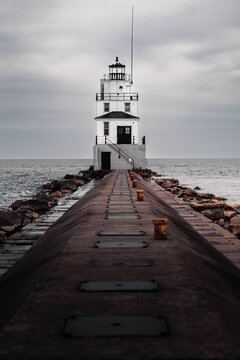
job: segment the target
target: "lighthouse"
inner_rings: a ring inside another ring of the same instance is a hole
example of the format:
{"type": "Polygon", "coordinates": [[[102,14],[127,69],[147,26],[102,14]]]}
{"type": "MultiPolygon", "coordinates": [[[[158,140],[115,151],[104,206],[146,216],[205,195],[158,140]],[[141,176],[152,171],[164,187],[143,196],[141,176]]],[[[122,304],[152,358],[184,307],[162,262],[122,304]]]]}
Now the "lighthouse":
{"type": "Polygon", "coordinates": [[[108,74],[103,75],[103,77],[100,81],[100,92],[96,93],[96,118],[95,116],[96,139],[94,147],[94,168],[98,170],[103,169],[110,170],[121,169],[146,168],[146,154],[145,137],[139,136],[139,123],[140,119],[138,113],[138,102],[139,98],[138,93],[132,90],[133,85],[132,80],[130,75],[125,73],[125,65],[121,63],[117,56],[115,62],[109,66],[108,74]]]}

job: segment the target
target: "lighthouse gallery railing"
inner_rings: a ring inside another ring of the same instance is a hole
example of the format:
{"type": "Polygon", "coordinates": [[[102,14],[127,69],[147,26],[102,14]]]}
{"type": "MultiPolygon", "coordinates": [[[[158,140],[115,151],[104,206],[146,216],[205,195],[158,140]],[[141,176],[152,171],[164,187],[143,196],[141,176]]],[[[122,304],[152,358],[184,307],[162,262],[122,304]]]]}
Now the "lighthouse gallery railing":
{"type": "Polygon", "coordinates": [[[138,101],[138,93],[96,93],[96,101],[138,101]]]}
{"type": "MultiPolygon", "coordinates": [[[[117,144],[117,137],[111,137],[104,135],[106,136],[96,136],[96,145],[106,144],[110,143],[118,145],[117,144]]],[[[145,145],[145,136],[142,137],[132,136],[131,143],[133,145],[145,145]]]]}

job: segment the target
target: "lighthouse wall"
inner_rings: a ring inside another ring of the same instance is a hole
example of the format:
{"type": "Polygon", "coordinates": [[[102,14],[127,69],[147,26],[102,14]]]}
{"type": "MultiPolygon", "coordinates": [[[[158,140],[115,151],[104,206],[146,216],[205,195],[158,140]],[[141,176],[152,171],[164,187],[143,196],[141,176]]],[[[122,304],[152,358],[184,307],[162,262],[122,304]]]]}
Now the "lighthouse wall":
{"type": "Polygon", "coordinates": [[[96,110],[96,116],[100,116],[109,113],[107,112],[118,111],[126,112],[130,115],[138,117],[138,104],[137,100],[125,100],[121,101],[121,99],[124,99],[124,95],[120,95],[122,94],[118,95],[119,100],[114,101],[104,100],[99,100],[97,101],[96,110]],[[131,104],[130,105],[130,111],[125,111],[125,103],[131,104]],[[109,104],[109,111],[104,111],[104,104],[107,103],[109,104]]]}
{"type": "MultiPolygon", "coordinates": [[[[110,159],[111,157],[110,169],[124,170],[133,168],[133,164],[122,157],[119,158],[119,152],[111,148],[111,145],[104,144],[102,145],[94,145],[94,152],[93,156],[94,162],[94,168],[97,170],[101,170],[101,152],[111,152],[110,159]]],[[[140,145],[120,144],[122,145],[117,145],[120,150],[129,155],[129,159],[134,159],[134,168],[139,168],[146,169],[146,145],[140,145]]]]}
{"type": "Polygon", "coordinates": [[[109,134],[108,136],[112,142],[116,143],[117,137],[117,127],[120,126],[127,126],[131,127],[131,131],[132,139],[133,141],[133,137],[138,138],[138,131],[139,119],[130,119],[132,120],[121,119],[105,118],[107,119],[102,119],[96,120],[96,134],[98,138],[98,143],[104,142],[104,122],[108,122],[109,124],[109,134]]]}

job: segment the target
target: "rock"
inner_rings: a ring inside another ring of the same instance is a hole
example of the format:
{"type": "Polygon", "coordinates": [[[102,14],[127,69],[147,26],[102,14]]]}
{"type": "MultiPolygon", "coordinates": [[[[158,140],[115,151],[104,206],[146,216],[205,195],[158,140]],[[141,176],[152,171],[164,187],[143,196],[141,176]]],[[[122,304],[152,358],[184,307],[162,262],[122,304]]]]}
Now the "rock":
{"type": "Polygon", "coordinates": [[[7,238],[6,232],[2,231],[0,231],[0,242],[5,241],[7,238]]]}
{"type": "Polygon", "coordinates": [[[224,219],[224,210],[222,209],[214,209],[210,210],[205,210],[201,212],[203,215],[215,222],[221,220],[219,219],[224,219]]]}
{"type": "Polygon", "coordinates": [[[237,212],[236,211],[232,211],[228,210],[229,211],[224,211],[224,218],[225,222],[226,222],[230,221],[233,217],[237,215],[237,212]]]}
{"type": "Polygon", "coordinates": [[[175,179],[169,179],[163,178],[165,179],[160,178],[155,180],[157,184],[158,184],[164,188],[170,188],[174,186],[179,185],[179,180],[175,179]]]}
{"type": "Polygon", "coordinates": [[[83,185],[84,183],[85,182],[81,179],[70,179],[68,180],[64,180],[61,185],[61,188],[59,189],[68,189],[72,191],[73,192],[75,192],[78,188],[78,187],[83,185]]]}
{"type": "Polygon", "coordinates": [[[58,190],[59,191],[52,192],[51,195],[52,198],[56,197],[57,198],[62,196],[62,192],[58,190]]]}
{"type": "Polygon", "coordinates": [[[199,199],[214,199],[215,197],[216,196],[210,193],[204,193],[200,194],[198,192],[196,198],[199,199]]]}
{"type": "Polygon", "coordinates": [[[177,187],[173,187],[168,189],[171,193],[175,195],[179,194],[181,190],[177,187]]]}
{"type": "Polygon", "coordinates": [[[24,212],[31,211],[36,212],[40,214],[44,214],[47,211],[53,206],[55,205],[54,201],[52,200],[47,200],[43,199],[43,200],[36,199],[32,199],[30,200],[18,200],[13,203],[10,207],[15,211],[24,212]]]}
{"type": "Polygon", "coordinates": [[[39,192],[33,197],[36,199],[42,200],[43,199],[48,199],[49,198],[49,194],[47,192],[43,191],[39,192]]]}
{"type": "Polygon", "coordinates": [[[22,218],[21,214],[14,213],[13,211],[5,210],[0,210],[0,231],[8,232],[12,232],[21,228],[22,222],[22,218]]]}
{"type": "Polygon", "coordinates": [[[194,190],[200,190],[202,189],[198,186],[194,187],[194,190]]]}
{"type": "Polygon", "coordinates": [[[188,188],[184,190],[183,190],[179,193],[178,197],[183,199],[185,201],[191,201],[191,200],[196,198],[197,196],[197,192],[195,190],[188,188]]]}
{"type": "Polygon", "coordinates": [[[221,218],[220,220],[216,221],[216,225],[217,224],[222,227],[225,227],[225,223],[224,219],[221,218]]]}
{"type": "Polygon", "coordinates": [[[195,210],[200,212],[206,210],[218,209],[222,209],[225,208],[225,204],[221,202],[213,201],[192,201],[190,204],[190,206],[194,208],[195,210]]]}
{"type": "Polygon", "coordinates": [[[230,220],[229,225],[230,230],[233,234],[239,238],[240,238],[240,215],[237,215],[235,216],[230,220]]]}
{"type": "Polygon", "coordinates": [[[70,174],[66,174],[64,177],[64,179],[72,179],[76,177],[76,175],[70,174]]]}
{"type": "Polygon", "coordinates": [[[32,212],[28,211],[24,213],[23,218],[23,226],[24,226],[32,222],[37,219],[40,215],[36,212],[32,212]]]}
{"type": "Polygon", "coordinates": [[[53,192],[59,190],[60,190],[62,182],[61,180],[56,180],[52,181],[51,183],[48,183],[43,185],[43,189],[47,189],[52,191],[53,192]]]}
{"type": "Polygon", "coordinates": [[[62,189],[61,192],[61,196],[63,196],[67,195],[72,194],[72,190],[68,189],[62,189]]]}

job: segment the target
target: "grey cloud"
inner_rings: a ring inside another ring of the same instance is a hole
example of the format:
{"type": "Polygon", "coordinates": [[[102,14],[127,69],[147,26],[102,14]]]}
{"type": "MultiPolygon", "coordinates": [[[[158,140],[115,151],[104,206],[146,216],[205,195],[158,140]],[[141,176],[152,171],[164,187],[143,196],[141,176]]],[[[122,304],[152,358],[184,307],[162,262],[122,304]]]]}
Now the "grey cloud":
{"type": "MultiPolygon", "coordinates": [[[[77,150],[75,157],[91,157],[94,138],[94,126],[95,92],[99,91],[99,80],[103,73],[108,72],[108,66],[117,55],[129,68],[130,48],[130,26],[132,1],[124,0],[117,4],[109,0],[96,1],[60,0],[2,0],[0,4],[0,134],[7,139],[12,139],[22,147],[21,156],[26,156],[27,150],[24,143],[35,147],[34,156],[41,157],[41,153],[52,157],[73,157],[73,149],[77,150]],[[47,144],[46,151],[41,148],[40,137],[44,137],[47,144]],[[66,142],[66,146],[58,146],[60,139],[66,142]],[[33,140],[31,144],[26,139],[29,135],[33,140]]],[[[135,90],[140,92],[141,131],[147,135],[148,156],[158,157],[179,155],[186,156],[188,152],[195,156],[220,156],[227,154],[233,156],[240,152],[240,146],[236,134],[240,129],[237,121],[239,117],[239,32],[240,2],[236,0],[151,0],[147,1],[139,0],[135,2],[134,80],[135,90]],[[209,126],[214,136],[210,142],[209,126]],[[181,140],[181,149],[178,148],[178,135],[181,140]],[[224,140],[221,148],[218,143],[224,140]]],[[[4,140],[4,149],[0,153],[0,157],[7,157],[8,150],[12,157],[21,155],[4,140]]]]}

